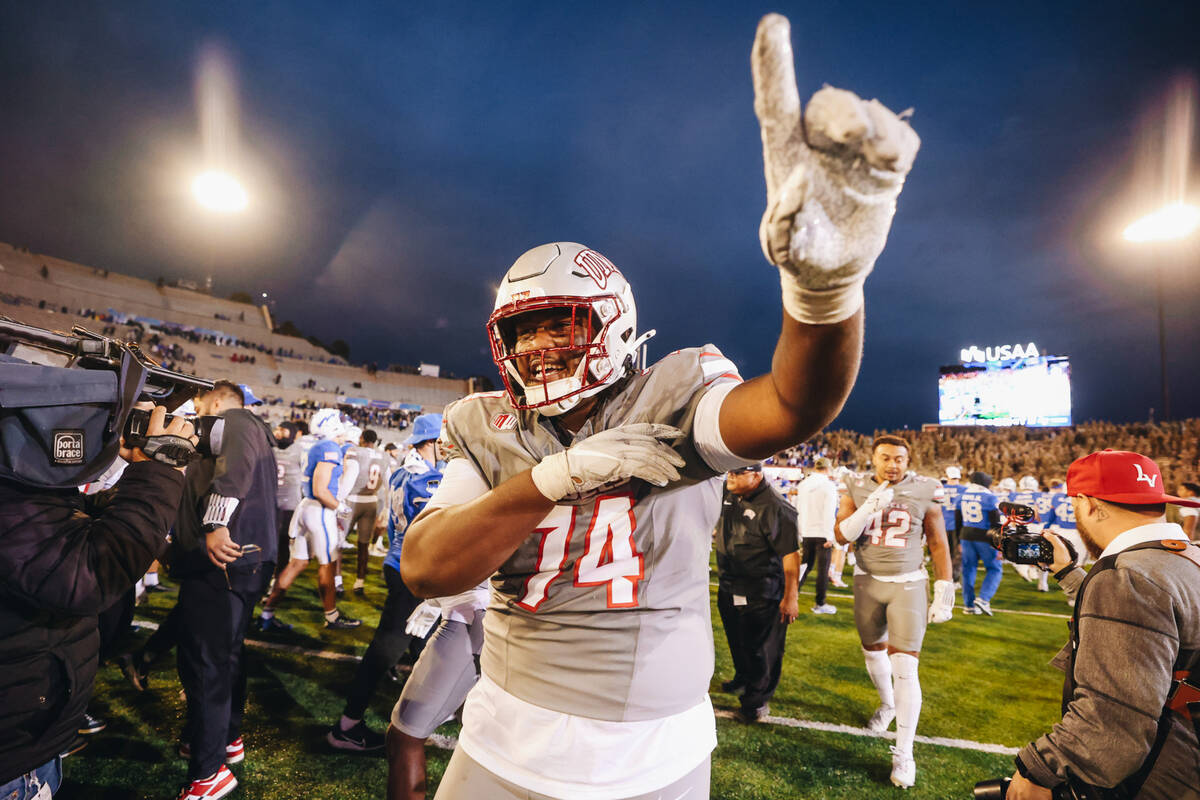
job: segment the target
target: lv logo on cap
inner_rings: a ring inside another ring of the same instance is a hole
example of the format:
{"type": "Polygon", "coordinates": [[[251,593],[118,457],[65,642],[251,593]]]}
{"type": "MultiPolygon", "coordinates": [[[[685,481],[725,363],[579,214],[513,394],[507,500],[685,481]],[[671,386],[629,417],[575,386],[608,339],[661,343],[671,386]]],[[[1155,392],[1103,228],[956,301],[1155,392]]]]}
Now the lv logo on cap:
{"type": "Polygon", "coordinates": [[[1151,488],[1155,487],[1158,475],[1147,475],[1144,473],[1140,464],[1134,464],[1138,474],[1135,482],[1146,482],[1151,488]]]}

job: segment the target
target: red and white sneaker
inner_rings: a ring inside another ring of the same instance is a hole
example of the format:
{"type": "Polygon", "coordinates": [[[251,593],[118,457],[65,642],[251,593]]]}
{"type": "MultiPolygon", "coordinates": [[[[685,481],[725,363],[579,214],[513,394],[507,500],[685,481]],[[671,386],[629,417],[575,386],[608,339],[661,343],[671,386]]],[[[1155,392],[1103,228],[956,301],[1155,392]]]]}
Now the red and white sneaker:
{"type": "Polygon", "coordinates": [[[206,779],[193,781],[183,788],[177,800],[216,800],[227,796],[237,787],[238,783],[236,778],[226,765],[222,765],[215,775],[206,779]]]}
{"type": "Polygon", "coordinates": [[[226,753],[226,764],[236,764],[242,762],[245,757],[245,750],[243,738],[239,736],[238,738],[228,744],[225,749],[226,753]]]}
{"type": "MultiPolygon", "coordinates": [[[[225,746],[226,764],[234,764],[239,763],[245,759],[245,750],[243,737],[239,737],[225,746]]],[[[191,751],[190,744],[186,742],[181,742],[178,751],[180,757],[187,759],[191,759],[191,751]]]]}

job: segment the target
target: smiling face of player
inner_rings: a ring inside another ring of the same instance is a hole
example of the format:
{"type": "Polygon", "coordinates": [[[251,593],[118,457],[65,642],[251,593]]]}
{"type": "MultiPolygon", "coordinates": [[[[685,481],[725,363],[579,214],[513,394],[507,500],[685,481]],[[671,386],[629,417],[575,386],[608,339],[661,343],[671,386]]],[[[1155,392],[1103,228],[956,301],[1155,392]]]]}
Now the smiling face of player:
{"type": "Polygon", "coordinates": [[[572,326],[572,313],[569,309],[546,309],[528,312],[513,319],[514,342],[513,352],[517,354],[531,353],[515,360],[515,365],[524,384],[551,382],[571,377],[578,368],[584,353],[584,349],[555,349],[587,344],[587,332],[582,325],[572,326]]]}
{"type": "Polygon", "coordinates": [[[908,469],[909,457],[907,447],[888,443],[881,443],[874,450],[872,458],[876,481],[880,483],[884,482],[895,483],[902,479],[908,469]]]}

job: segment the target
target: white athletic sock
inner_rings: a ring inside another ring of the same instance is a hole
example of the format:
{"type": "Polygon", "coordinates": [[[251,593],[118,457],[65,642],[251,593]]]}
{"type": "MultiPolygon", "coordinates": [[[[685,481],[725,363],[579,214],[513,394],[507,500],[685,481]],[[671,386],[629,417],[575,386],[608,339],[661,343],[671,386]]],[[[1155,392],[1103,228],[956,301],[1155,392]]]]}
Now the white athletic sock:
{"type": "Polygon", "coordinates": [[[339,574],[334,577],[335,588],[340,589],[344,587],[342,576],[339,574]]]}
{"type": "Polygon", "coordinates": [[[1040,573],[1037,587],[1039,591],[1048,591],[1048,573],[1044,571],[1039,571],[1040,573]]]}
{"type": "Polygon", "coordinates": [[[356,590],[365,588],[365,580],[361,578],[356,578],[353,588],[356,590]]]}
{"type": "Polygon", "coordinates": [[[340,617],[339,611],[336,607],[333,610],[324,612],[324,616],[327,621],[331,623],[336,621],[340,617]]]}
{"type": "Polygon", "coordinates": [[[918,674],[918,658],[905,653],[893,653],[889,658],[894,678],[896,704],[896,748],[906,754],[911,754],[922,704],[922,694],[918,674]]]}
{"type": "Polygon", "coordinates": [[[260,617],[267,620],[274,618],[274,611],[271,607],[264,606],[262,611],[260,617]]]}
{"type": "Polygon", "coordinates": [[[158,572],[147,572],[143,578],[144,585],[147,587],[157,586],[159,583],[158,572]]]}
{"type": "Polygon", "coordinates": [[[885,650],[873,651],[863,649],[863,652],[867,671],[878,693],[883,706],[894,707],[895,703],[892,681],[892,665],[885,650]]]}

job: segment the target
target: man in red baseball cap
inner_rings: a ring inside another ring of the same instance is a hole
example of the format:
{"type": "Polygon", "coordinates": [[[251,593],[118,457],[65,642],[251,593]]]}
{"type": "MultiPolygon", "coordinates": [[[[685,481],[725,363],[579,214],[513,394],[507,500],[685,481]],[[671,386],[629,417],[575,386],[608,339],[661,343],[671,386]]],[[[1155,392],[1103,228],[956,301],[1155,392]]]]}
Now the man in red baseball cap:
{"type": "Polygon", "coordinates": [[[1054,544],[1055,556],[1051,569],[1065,592],[1076,599],[1071,641],[1053,662],[1067,672],[1062,720],[1051,732],[1021,750],[1007,797],[1011,800],[1050,800],[1053,788],[1064,783],[1118,790],[1117,798],[1200,798],[1200,548],[1190,544],[1179,525],[1166,522],[1166,503],[1197,507],[1200,503],[1164,493],[1162,474],[1153,460],[1132,452],[1103,450],[1074,461],[1067,472],[1067,485],[1081,538],[1096,562],[1089,574],[1076,566],[1063,542],[1051,532],[1042,534],[1054,544]]]}

